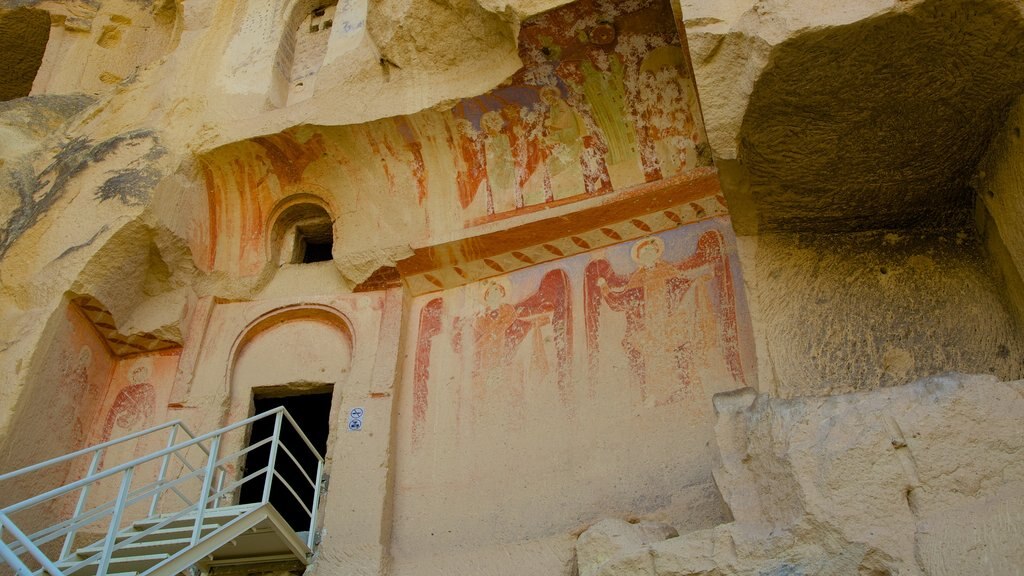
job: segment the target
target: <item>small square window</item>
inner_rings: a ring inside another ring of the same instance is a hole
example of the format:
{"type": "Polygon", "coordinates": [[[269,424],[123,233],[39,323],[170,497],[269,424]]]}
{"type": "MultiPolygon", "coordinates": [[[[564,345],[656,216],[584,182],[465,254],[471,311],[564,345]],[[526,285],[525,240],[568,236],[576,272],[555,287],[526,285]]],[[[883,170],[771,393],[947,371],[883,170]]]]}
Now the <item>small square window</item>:
{"type": "Polygon", "coordinates": [[[329,217],[308,219],[298,222],[294,230],[294,246],[291,259],[291,263],[311,263],[329,261],[333,259],[333,230],[329,217]]]}
{"type": "Polygon", "coordinates": [[[332,246],[332,242],[317,242],[310,239],[305,239],[301,263],[311,263],[329,261],[333,259],[332,246]]]}

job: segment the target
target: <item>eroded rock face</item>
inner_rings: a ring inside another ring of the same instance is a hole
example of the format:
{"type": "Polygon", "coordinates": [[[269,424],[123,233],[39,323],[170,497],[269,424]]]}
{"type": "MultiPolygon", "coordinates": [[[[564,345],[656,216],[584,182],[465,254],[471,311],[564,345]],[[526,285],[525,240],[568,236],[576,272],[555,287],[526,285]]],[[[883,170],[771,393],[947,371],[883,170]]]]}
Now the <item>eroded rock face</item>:
{"type": "MultiPolygon", "coordinates": [[[[331,0],[0,0],[0,9],[31,7],[50,33],[43,60],[29,98],[0,103],[0,449],[4,466],[20,466],[109,439],[125,420],[141,428],[182,416],[199,431],[246,417],[259,390],[310,382],[336,386],[335,415],[358,405],[372,415],[365,434],[334,434],[332,482],[313,573],[472,576],[663,574],[959,574],[983,568],[1002,574],[1023,563],[1015,538],[1021,528],[1021,385],[979,377],[945,377],[899,386],[940,371],[991,372],[1004,381],[1024,377],[1024,340],[1004,304],[1024,291],[991,273],[993,236],[973,229],[967,180],[1010,99],[1024,89],[1024,18],[1014,0],[681,0],[690,42],[681,37],[675,0],[357,0],[337,2],[330,34],[313,39],[305,20],[331,0]],[[330,262],[281,258],[313,234],[282,214],[311,205],[329,216],[330,262]],[[129,418],[115,399],[142,384],[155,391],[129,418]],[[575,542],[576,529],[604,516],[632,513],[674,523],[606,521],[594,525],[575,542]],[[758,388],[718,398],[718,432],[712,431],[711,394],[739,386],[758,388]]],[[[1019,103],[975,182],[1001,238],[1007,279],[1022,262],[1019,103]]]]}
{"type": "Polygon", "coordinates": [[[664,523],[645,521],[633,523],[616,519],[606,519],[599,522],[580,535],[576,545],[578,576],[595,576],[601,573],[603,567],[610,560],[624,553],[628,553],[640,548],[678,536],[676,529],[664,523]]]}
{"type": "Polygon", "coordinates": [[[970,224],[957,228],[929,231],[920,230],[863,232],[852,234],[775,234],[760,236],[753,265],[744,272],[756,272],[755,293],[760,305],[765,357],[771,358],[772,371],[762,373],[762,388],[777,397],[835,394],[905,384],[925,376],[948,371],[995,374],[1006,381],[1022,377],[1024,350],[1014,319],[1006,307],[997,281],[989,275],[990,264],[970,224]]]}
{"type": "MultiPolygon", "coordinates": [[[[884,390],[827,397],[778,400],[747,389],[715,396],[721,465],[714,476],[734,516],[734,522],[625,551],[604,563],[599,575],[844,574],[967,574],[984,567],[991,574],[1009,574],[1024,561],[1024,553],[1015,537],[1024,525],[1024,463],[1016,455],[1024,445],[1019,423],[1024,413],[1024,382],[999,382],[994,377],[947,374],[884,390]]],[[[586,533],[580,538],[581,575],[591,537],[586,533]]]]}
{"type": "Polygon", "coordinates": [[[1024,89],[1024,20],[1019,3],[1005,0],[826,3],[797,1],[779,2],[714,2],[687,0],[683,8],[710,141],[721,169],[736,171],[734,186],[726,189],[733,207],[752,211],[745,233],[776,230],[844,230],[915,225],[970,203],[965,184],[996,129],[1003,123],[1008,103],[1024,89]]]}

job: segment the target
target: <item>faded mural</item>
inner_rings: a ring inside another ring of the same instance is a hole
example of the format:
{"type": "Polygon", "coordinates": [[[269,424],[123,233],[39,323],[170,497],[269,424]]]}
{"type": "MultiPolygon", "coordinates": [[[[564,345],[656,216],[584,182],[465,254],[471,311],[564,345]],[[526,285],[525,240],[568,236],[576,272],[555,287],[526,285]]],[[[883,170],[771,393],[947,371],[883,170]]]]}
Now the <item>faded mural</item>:
{"type": "Polygon", "coordinates": [[[701,130],[694,114],[696,99],[671,10],[667,3],[650,0],[638,2],[577,2],[524,23],[520,36],[520,56],[525,66],[503,86],[482,96],[461,101],[453,110],[460,156],[458,183],[460,204],[470,224],[506,216],[522,208],[617,190],[668,177],[700,165],[701,130]]]}
{"type": "Polygon", "coordinates": [[[446,316],[442,297],[431,299],[420,311],[420,327],[414,371],[414,426],[416,439],[422,435],[422,425],[427,413],[431,357],[435,338],[449,337],[443,348],[461,360],[454,368],[461,385],[455,391],[456,423],[469,425],[486,415],[485,408],[497,400],[506,408],[506,417],[521,418],[528,402],[526,382],[552,381],[557,394],[551,397],[567,406],[571,401],[571,364],[572,324],[568,274],[557,268],[546,273],[531,291],[514,300],[523,290],[514,290],[506,279],[489,280],[476,286],[478,294],[468,303],[477,309],[467,314],[446,316]]]}
{"type": "Polygon", "coordinates": [[[68,305],[65,314],[65,320],[54,343],[62,348],[57,355],[48,354],[47,365],[44,369],[58,388],[40,397],[40,401],[49,404],[55,417],[64,419],[58,427],[51,427],[51,432],[47,437],[52,440],[63,437],[58,453],[74,451],[87,445],[96,419],[95,415],[101,408],[102,399],[116,365],[116,359],[112,358],[105,345],[82,312],[75,305],[68,305]]]}
{"type": "MultiPolygon", "coordinates": [[[[32,387],[17,408],[19,418],[3,449],[5,453],[17,453],[21,459],[9,458],[5,464],[7,469],[13,469],[65,454],[159,424],[167,420],[167,399],[176,371],[181,348],[121,357],[111,354],[109,345],[79,306],[69,302],[56,321],[48,348],[35,369],[37,386],[32,387]],[[19,445],[18,451],[11,451],[11,445],[19,445]]],[[[68,481],[84,477],[90,467],[90,457],[82,457],[60,465],[45,476],[29,474],[10,488],[3,500],[9,502],[35,495],[68,481]]],[[[104,450],[98,463],[100,469],[109,468],[166,445],[165,436],[145,445],[131,442],[104,450]]],[[[39,511],[39,522],[46,516],[66,514],[77,504],[77,493],[71,493],[67,497],[55,499],[39,511]]],[[[116,485],[97,487],[91,498],[114,497],[116,485]]]]}
{"type": "MultiPolygon", "coordinates": [[[[97,444],[160,424],[168,420],[167,407],[168,399],[180,356],[180,349],[172,349],[148,354],[126,357],[118,361],[98,412],[102,415],[93,431],[93,444],[97,444]]],[[[149,451],[155,446],[139,446],[136,441],[108,449],[102,461],[109,466],[130,460],[149,451]]]]}
{"type": "Polygon", "coordinates": [[[418,321],[415,353],[412,360],[412,439],[418,444],[426,433],[433,402],[456,406],[455,426],[467,433],[483,418],[503,417],[518,420],[537,403],[560,405],[565,418],[573,418],[578,407],[603,391],[610,379],[631,405],[649,407],[706,400],[714,392],[746,384],[745,365],[749,366],[749,330],[738,322],[743,301],[734,288],[738,271],[726,221],[712,220],[448,291],[444,296],[423,297],[414,308],[418,321]],[[589,360],[573,367],[573,358],[589,360]]]}
{"type": "Polygon", "coordinates": [[[449,111],[430,110],[353,126],[299,126],[277,134],[224,146],[199,158],[207,198],[196,198],[190,233],[192,251],[200,268],[255,274],[267,263],[266,240],[276,204],[293,193],[314,194],[337,208],[338,228],[354,240],[382,232],[405,234],[429,244],[433,236],[600,195],[623,191],[709,165],[695,94],[670,4],[656,0],[616,2],[582,0],[524,22],[519,38],[523,68],[492,92],[457,102],[449,111]],[[403,202],[403,210],[393,210],[395,201],[403,202]]]}
{"type": "MultiPolygon", "coordinates": [[[[594,515],[658,513],[687,522],[724,514],[712,497],[711,453],[704,445],[713,440],[711,396],[755,381],[752,337],[741,285],[734,238],[728,218],[710,218],[697,223],[415,299],[406,338],[413,344],[408,355],[403,395],[399,402],[398,451],[406,464],[398,474],[396,515],[415,508],[417,522],[454,543],[475,538],[474,521],[488,525],[488,534],[521,537],[524,524],[543,533],[593,521],[594,515]],[[472,516],[456,516],[440,502],[435,506],[423,505],[455,490],[472,516]],[[607,486],[608,477],[633,487],[630,491],[588,490],[586,486],[607,486]],[[565,493],[566,481],[581,486],[579,493],[565,493]],[[537,517],[560,523],[557,527],[534,522],[537,517]],[[671,453],[652,447],[679,446],[671,453]],[[503,461],[497,468],[479,463],[503,461]]],[[[402,549],[406,542],[418,542],[415,534],[401,532],[406,523],[398,520],[395,546],[406,554],[430,552],[402,549]]]]}
{"type": "Polygon", "coordinates": [[[706,396],[705,382],[733,380],[738,386],[745,383],[739,346],[735,296],[724,236],[719,230],[707,230],[699,236],[693,253],[679,261],[665,261],[666,242],[657,235],[634,242],[629,253],[631,262],[621,264],[622,273],[607,257],[596,257],[586,266],[584,296],[589,365],[591,373],[600,373],[609,354],[624,353],[629,363],[632,383],[638,402],[660,404],[676,402],[686,396],[698,399],[706,396]],[[616,315],[625,323],[619,349],[602,341],[602,320],[607,326],[616,315]],[[648,387],[659,376],[669,378],[676,386],[648,387]]]}

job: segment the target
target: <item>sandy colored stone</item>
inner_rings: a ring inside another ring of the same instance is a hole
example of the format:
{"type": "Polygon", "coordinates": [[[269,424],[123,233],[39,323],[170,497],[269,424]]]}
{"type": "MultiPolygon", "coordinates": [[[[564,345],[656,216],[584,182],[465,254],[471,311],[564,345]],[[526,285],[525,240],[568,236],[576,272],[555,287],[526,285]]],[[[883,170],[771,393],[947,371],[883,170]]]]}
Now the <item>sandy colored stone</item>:
{"type": "Polygon", "coordinates": [[[626,552],[630,552],[670,538],[678,536],[678,532],[672,527],[662,523],[648,521],[632,522],[621,520],[605,519],[592,526],[580,535],[576,544],[576,557],[579,576],[594,576],[601,573],[602,567],[611,559],[626,552]]]}
{"type": "Polygon", "coordinates": [[[721,465],[714,477],[736,520],[711,529],[693,532],[644,547],[638,545],[607,562],[600,575],[852,574],[957,574],[984,566],[994,574],[1012,574],[1021,557],[1018,536],[1024,519],[1019,479],[1022,467],[1015,455],[1024,441],[1016,424],[1024,410],[1020,382],[1000,382],[993,377],[947,374],[892,388],[820,398],[774,399],[745,389],[715,397],[721,465]]]}
{"type": "Polygon", "coordinates": [[[996,374],[1007,381],[1022,377],[1022,342],[1006,292],[991,274],[992,264],[988,252],[968,221],[940,230],[819,235],[806,233],[763,235],[750,239],[749,294],[759,305],[760,357],[771,369],[761,371],[762,386],[780,396],[818,395],[902,384],[947,370],[996,374]]]}
{"type": "Polygon", "coordinates": [[[27,96],[31,90],[35,71],[40,65],[47,42],[50,25],[49,15],[44,11],[25,8],[0,11],[0,49],[9,60],[0,79],[0,101],[27,96]]]}
{"type": "Polygon", "coordinates": [[[1024,254],[1024,239],[1019,222],[1024,209],[1024,197],[1021,185],[1024,180],[1020,159],[1024,151],[1022,147],[1021,130],[1024,125],[1024,103],[1019,98],[1010,109],[1005,125],[992,141],[983,159],[979,163],[972,184],[979,198],[978,224],[993,256],[1000,276],[1007,286],[1006,294],[1015,311],[1018,322],[1024,322],[1024,285],[1020,272],[1024,254]]]}
{"type": "Polygon", "coordinates": [[[735,168],[748,174],[749,188],[725,188],[738,209],[754,211],[747,233],[763,230],[830,230],[901,226],[931,218],[971,201],[963,190],[988,142],[1002,124],[1007,105],[1021,92],[1024,73],[1017,50],[1024,37],[1024,22],[1018,2],[998,0],[968,4],[937,0],[918,2],[719,2],[683,1],[682,6],[710,140],[717,160],[739,161],[735,168]]]}
{"type": "MultiPolygon", "coordinates": [[[[1018,0],[813,1],[357,0],[338,2],[328,34],[290,44],[318,3],[288,0],[0,0],[3,58],[25,57],[48,34],[39,62],[7,62],[0,90],[27,96],[0,104],[0,472],[180,417],[199,433],[248,417],[256,396],[333,388],[321,533],[309,574],[490,576],[761,575],[1012,574],[1021,563],[1024,340],[1022,121],[1024,17],[1018,0]],[[304,235],[284,214],[297,205],[319,213],[332,240],[329,260],[307,263],[289,257],[304,235]],[[346,414],[357,406],[367,412],[363,431],[346,432],[346,414]],[[127,410],[116,400],[135,385],[150,390],[127,410]]],[[[5,504],[82,474],[68,465],[42,479],[0,489],[5,504]]],[[[55,506],[27,522],[30,529],[69,507],[55,506]]],[[[145,454],[151,447],[132,443],[119,456],[145,454]]]]}

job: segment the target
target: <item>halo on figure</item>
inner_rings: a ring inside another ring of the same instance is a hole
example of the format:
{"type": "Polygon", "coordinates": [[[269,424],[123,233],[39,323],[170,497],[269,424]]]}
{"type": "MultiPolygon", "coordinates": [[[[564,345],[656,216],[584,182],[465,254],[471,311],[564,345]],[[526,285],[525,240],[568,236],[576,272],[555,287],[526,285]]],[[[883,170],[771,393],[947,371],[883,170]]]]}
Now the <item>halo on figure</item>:
{"type": "Polygon", "coordinates": [[[505,126],[505,120],[499,111],[488,111],[481,116],[480,123],[481,127],[486,134],[492,132],[496,133],[501,132],[505,126]]]}
{"type": "Polygon", "coordinates": [[[479,132],[470,121],[464,118],[456,118],[454,121],[455,126],[458,133],[468,138],[473,139],[479,136],[479,132]]]}
{"type": "Polygon", "coordinates": [[[90,347],[84,344],[79,351],[78,358],[78,365],[87,367],[91,365],[92,357],[92,351],[90,347]]]}
{"type": "Polygon", "coordinates": [[[505,278],[488,279],[482,283],[479,298],[484,305],[488,305],[488,295],[492,289],[497,289],[501,295],[501,299],[504,300],[508,295],[510,291],[510,287],[507,279],[505,278]]]}
{"type": "Polygon", "coordinates": [[[546,85],[540,88],[540,100],[549,105],[551,105],[562,99],[562,92],[557,86],[551,85],[546,85]]]}
{"type": "Polygon", "coordinates": [[[659,236],[650,236],[637,241],[631,248],[630,254],[633,261],[638,264],[643,264],[640,258],[640,251],[647,246],[655,246],[657,253],[655,260],[660,259],[664,253],[665,247],[664,242],[659,236]]]}
{"type": "Polygon", "coordinates": [[[151,370],[149,366],[145,364],[136,365],[130,372],[129,377],[130,384],[136,385],[137,384],[146,383],[150,377],[151,373],[151,370]]]}

